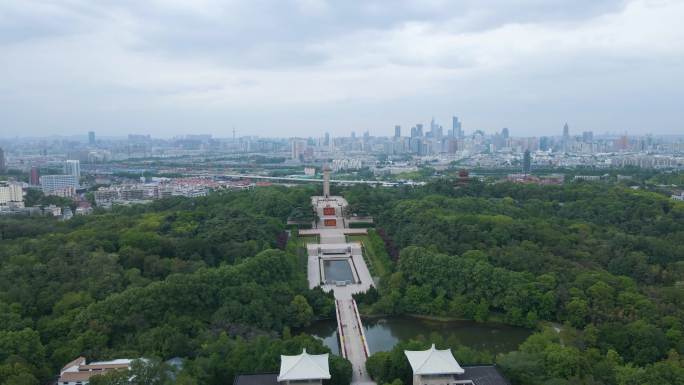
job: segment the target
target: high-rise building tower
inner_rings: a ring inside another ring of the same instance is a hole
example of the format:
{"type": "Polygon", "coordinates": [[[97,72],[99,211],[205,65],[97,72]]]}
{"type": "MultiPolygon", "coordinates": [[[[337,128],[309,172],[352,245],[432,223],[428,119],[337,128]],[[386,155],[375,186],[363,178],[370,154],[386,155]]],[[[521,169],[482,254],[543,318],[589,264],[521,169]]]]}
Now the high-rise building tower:
{"type": "Polygon", "coordinates": [[[530,173],[531,169],[531,155],[529,150],[524,151],[523,160],[523,173],[526,175],[530,173]]]}
{"type": "Polygon", "coordinates": [[[457,138],[463,138],[463,133],[462,129],[461,124],[457,116],[453,116],[452,119],[452,135],[457,138]]]}
{"type": "Polygon", "coordinates": [[[329,132],[326,132],[325,135],[324,140],[324,144],[325,146],[329,146],[330,142],[330,136],[329,132]]]}
{"type": "Polygon", "coordinates": [[[565,139],[569,139],[570,134],[569,133],[569,127],[567,123],[566,122],[563,128],[563,138],[565,139]]]}
{"type": "Polygon", "coordinates": [[[397,138],[401,137],[401,126],[399,125],[395,125],[394,130],[394,137],[397,138]]]}
{"type": "Polygon", "coordinates": [[[294,160],[301,160],[301,159],[305,152],[307,148],[307,144],[306,140],[295,138],[291,140],[291,159],[294,160]]]}
{"type": "Polygon", "coordinates": [[[424,135],[423,130],[423,124],[421,123],[417,124],[416,125],[416,136],[421,137],[425,136],[424,135]]]}
{"type": "Polygon", "coordinates": [[[88,141],[89,145],[94,146],[96,142],[95,136],[95,132],[93,131],[89,131],[88,134],[88,141]]]}
{"type": "Polygon", "coordinates": [[[75,177],[77,181],[80,180],[81,173],[80,170],[80,161],[78,160],[68,160],[65,162],[64,169],[64,173],[67,175],[71,175],[75,177]]]}
{"type": "Polygon", "coordinates": [[[434,118],[434,116],[431,120],[430,127],[430,136],[435,139],[441,139],[442,135],[442,127],[438,124],[436,122],[434,118]]]}
{"type": "Polygon", "coordinates": [[[0,148],[0,172],[5,172],[6,170],[6,166],[4,152],[2,148],[0,148]]]}
{"type": "Polygon", "coordinates": [[[505,127],[504,127],[501,132],[503,139],[508,139],[510,134],[509,133],[509,129],[505,127]]]}
{"type": "Polygon", "coordinates": [[[36,166],[32,166],[30,172],[30,185],[35,186],[41,185],[40,184],[40,177],[39,168],[36,166]]]}

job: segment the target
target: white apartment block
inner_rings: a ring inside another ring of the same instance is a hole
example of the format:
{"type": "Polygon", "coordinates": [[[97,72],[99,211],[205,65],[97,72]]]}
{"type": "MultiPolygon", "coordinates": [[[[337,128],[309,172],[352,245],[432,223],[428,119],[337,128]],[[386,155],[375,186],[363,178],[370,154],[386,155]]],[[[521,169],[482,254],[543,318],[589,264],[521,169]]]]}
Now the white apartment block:
{"type": "Polygon", "coordinates": [[[0,205],[8,205],[23,206],[23,189],[21,183],[13,182],[4,182],[0,184],[0,205]]]}
{"type": "Polygon", "coordinates": [[[73,175],[44,175],[40,177],[41,188],[43,192],[47,195],[56,195],[67,196],[70,194],[64,194],[65,191],[72,191],[78,188],[78,179],[73,175]]]}

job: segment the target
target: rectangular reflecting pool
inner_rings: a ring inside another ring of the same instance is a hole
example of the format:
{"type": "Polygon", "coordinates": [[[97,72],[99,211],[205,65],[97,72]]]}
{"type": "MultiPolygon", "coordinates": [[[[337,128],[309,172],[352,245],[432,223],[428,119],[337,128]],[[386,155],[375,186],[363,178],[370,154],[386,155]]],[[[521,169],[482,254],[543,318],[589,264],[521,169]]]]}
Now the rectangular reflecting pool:
{"type": "Polygon", "coordinates": [[[354,280],[351,265],[348,259],[341,259],[337,260],[324,260],[323,262],[324,274],[326,283],[332,283],[342,281],[346,281],[353,282],[354,280]]]}

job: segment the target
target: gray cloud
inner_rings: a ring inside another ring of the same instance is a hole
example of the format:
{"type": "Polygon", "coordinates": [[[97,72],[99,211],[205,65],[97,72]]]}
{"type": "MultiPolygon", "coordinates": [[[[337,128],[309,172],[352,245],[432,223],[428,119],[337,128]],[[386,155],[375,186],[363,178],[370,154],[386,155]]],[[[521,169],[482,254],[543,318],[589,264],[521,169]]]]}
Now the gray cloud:
{"type": "Polygon", "coordinates": [[[684,6],[676,0],[592,1],[533,0],[519,1],[378,0],[360,1],[292,0],[215,1],[211,0],[101,1],[67,0],[46,2],[0,2],[0,112],[11,132],[46,134],[83,132],[92,129],[115,133],[131,129],[169,135],[191,130],[227,135],[232,124],[243,128],[243,132],[265,135],[317,134],[325,130],[347,134],[352,128],[386,134],[395,123],[407,124],[436,115],[445,121],[456,112],[474,129],[494,130],[504,126],[517,127],[520,134],[539,134],[570,118],[593,130],[631,130],[643,132],[682,132],[676,107],[670,101],[683,96],[684,29],[679,22],[684,16],[684,6]]]}

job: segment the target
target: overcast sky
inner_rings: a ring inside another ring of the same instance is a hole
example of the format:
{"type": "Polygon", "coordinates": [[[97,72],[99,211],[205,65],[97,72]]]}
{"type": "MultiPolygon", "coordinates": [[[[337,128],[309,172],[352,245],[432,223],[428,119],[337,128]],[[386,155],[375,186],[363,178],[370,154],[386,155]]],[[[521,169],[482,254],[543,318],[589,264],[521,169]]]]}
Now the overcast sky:
{"type": "Polygon", "coordinates": [[[449,129],[451,115],[460,116],[466,133],[481,129],[489,133],[507,126],[515,136],[560,134],[566,120],[573,134],[589,129],[596,132],[684,134],[684,0],[525,0],[521,1],[499,0],[363,0],[223,0],[74,0],[56,1],[0,0],[0,137],[84,134],[91,129],[104,136],[136,133],[169,136],[192,133],[230,136],[234,126],[239,135],[280,136],[318,136],[327,131],[336,136],[369,130],[372,135],[391,135],[395,124],[401,124],[406,133],[415,122],[428,123],[432,116],[449,129]]]}

